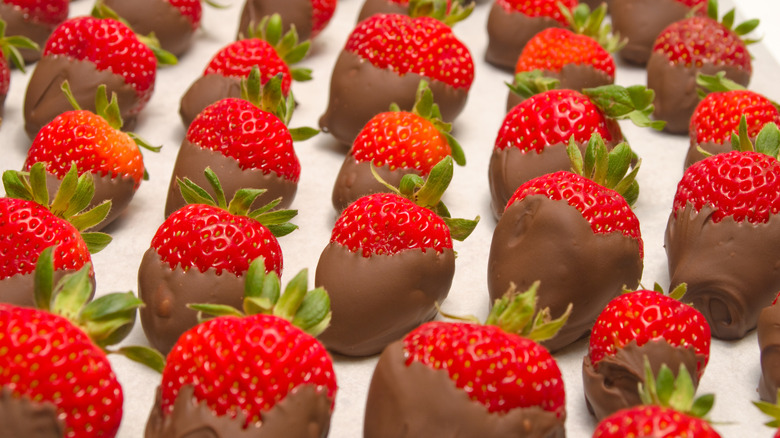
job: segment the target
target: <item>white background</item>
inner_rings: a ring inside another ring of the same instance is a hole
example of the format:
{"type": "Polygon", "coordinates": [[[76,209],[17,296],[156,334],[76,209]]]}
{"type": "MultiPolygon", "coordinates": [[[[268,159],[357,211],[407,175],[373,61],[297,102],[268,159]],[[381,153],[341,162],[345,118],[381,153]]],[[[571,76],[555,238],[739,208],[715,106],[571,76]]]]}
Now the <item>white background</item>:
{"type": "MultiPolygon", "coordinates": [[[[179,65],[159,70],[155,94],[140,118],[137,132],[152,143],[165,145],[161,154],[145,153],[151,180],[143,183],[126,213],[106,230],[114,235],[114,241],[106,250],[94,257],[99,294],[115,291],[137,290],[137,270],[142,256],[163,218],[163,208],[172,166],[185,131],[178,116],[179,99],[216,51],[230,42],[236,33],[241,0],[233,0],[233,6],[223,11],[205,7],[203,25],[192,50],[181,59],[179,65]]],[[[507,91],[503,82],[511,79],[510,75],[484,64],[483,57],[487,42],[485,26],[489,3],[485,0],[468,20],[456,26],[455,31],[471,50],[476,64],[476,78],[465,111],[455,124],[455,134],[465,149],[469,165],[458,169],[445,201],[455,217],[482,216],[482,221],[467,242],[454,244],[459,255],[453,287],[443,309],[452,314],[474,314],[484,319],[488,306],[486,279],[487,256],[495,222],[490,213],[487,166],[498,128],[502,122],[507,91]]],[[[295,146],[303,167],[298,195],[292,206],[300,211],[294,222],[301,228],[280,240],[285,255],[284,283],[302,268],[310,267],[310,282],[321,250],[326,246],[335,217],[330,201],[331,187],[347,149],[325,134],[295,146]]],[[[636,210],[641,223],[646,252],[643,283],[669,285],[662,237],[687,145],[687,138],[648,132],[623,123],[625,136],[644,161],[638,178],[642,189],[636,210]]],[[[700,391],[717,393],[716,405],[711,415],[723,437],[771,436],[773,432],[760,424],[765,420],[750,402],[757,399],[756,387],[760,372],[757,342],[754,331],[737,343],[714,341],[710,364],[701,383],[700,391]]],[[[292,85],[300,107],[292,119],[291,126],[315,126],[326,106],[330,76],[335,59],[355,21],[361,0],[341,0],[332,22],[313,44],[311,55],[301,64],[314,69],[314,81],[292,85]]],[[[352,359],[337,357],[335,361],[339,388],[331,431],[331,437],[361,437],[365,396],[376,358],[352,359]]],[[[119,438],[141,437],[160,376],[120,357],[110,359],[124,388],[125,414],[119,438]]],[[[567,389],[568,437],[589,437],[595,424],[586,410],[581,387],[581,361],[588,347],[583,340],[557,354],[567,389]]],[[[21,110],[28,74],[14,71],[0,136],[3,169],[20,169],[30,142],[24,132],[21,110]]],[[[774,24],[763,24],[754,34],[765,37],[762,43],[752,47],[754,72],[751,88],[780,100],[780,85],[775,81],[780,53],[780,30],[774,24]]],[[[774,0],[738,0],[740,18],[759,17],[770,21],[780,10],[774,0]]],[[[645,84],[645,71],[619,64],[616,82],[623,85],[645,84]]],[[[70,16],[86,14],[93,4],[87,0],[73,2],[70,16]]],[[[139,322],[126,343],[146,344],[139,322]]],[[[722,12],[733,2],[722,1],[722,12]]]]}

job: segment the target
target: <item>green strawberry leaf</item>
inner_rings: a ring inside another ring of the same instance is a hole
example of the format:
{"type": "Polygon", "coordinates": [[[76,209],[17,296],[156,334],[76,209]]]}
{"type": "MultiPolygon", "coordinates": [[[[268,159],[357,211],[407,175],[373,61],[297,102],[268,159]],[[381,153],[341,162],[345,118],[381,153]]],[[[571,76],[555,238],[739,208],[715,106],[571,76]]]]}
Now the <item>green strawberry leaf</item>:
{"type": "Polygon", "coordinates": [[[217,206],[217,203],[209,193],[186,177],[183,180],[177,177],[176,180],[182,196],[187,204],[204,204],[212,206],[217,206]]]}
{"type": "Polygon", "coordinates": [[[165,358],[159,351],[143,346],[123,346],[119,350],[111,352],[113,353],[122,355],[133,361],[146,366],[160,373],[163,372],[165,365],[165,358]]]}
{"type": "Polygon", "coordinates": [[[266,226],[272,233],[276,237],[282,237],[287,235],[295,231],[298,227],[297,225],[286,223],[287,224],[274,225],[270,225],[266,226]]]}
{"type": "Polygon", "coordinates": [[[764,126],[757,136],[755,148],[757,151],[776,158],[780,155],[780,131],[775,123],[771,122],[764,126]]]}
{"type": "Polygon", "coordinates": [[[4,189],[7,197],[26,200],[32,200],[32,189],[27,178],[24,177],[30,174],[27,173],[13,170],[5,170],[2,176],[4,189]]]}
{"type": "Polygon", "coordinates": [[[219,304],[187,304],[187,307],[198,312],[198,320],[201,321],[207,320],[211,317],[230,316],[241,317],[245,316],[238,310],[231,306],[219,304]]]}
{"type": "Polygon", "coordinates": [[[276,210],[253,216],[251,215],[249,216],[267,227],[273,225],[282,225],[287,223],[297,215],[297,210],[276,210]]]}
{"type": "Polygon", "coordinates": [[[295,315],[304,299],[308,288],[308,269],[303,269],[294,276],[288,283],[275,306],[273,312],[274,315],[282,318],[291,321],[295,315]]]}
{"type": "Polygon", "coordinates": [[[308,68],[290,68],[290,72],[292,79],[299,82],[303,82],[308,81],[312,79],[312,70],[308,68]]]}
{"type": "Polygon", "coordinates": [[[29,174],[29,184],[31,188],[31,192],[33,197],[32,200],[40,205],[47,207],[49,206],[49,194],[46,182],[46,171],[43,163],[35,163],[31,168],[29,174]]]}
{"type": "Polygon", "coordinates": [[[282,21],[281,17],[278,13],[270,16],[267,21],[264,30],[264,39],[273,46],[275,46],[280,42],[282,35],[282,21]]]}
{"type": "Polygon", "coordinates": [[[54,258],[53,256],[56,246],[52,246],[46,248],[41,252],[37,261],[34,273],[34,300],[37,308],[48,311],[50,310],[52,295],[53,297],[54,285],[53,275],[54,273],[54,258]]]}
{"type": "Polygon", "coordinates": [[[105,219],[110,211],[112,204],[112,200],[106,200],[93,208],[84,212],[74,215],[69,218],[70,223],[79,231],[85,230],[94,227],[105,219]]]}
{"type": "Polygon", "coordinates": [[[744,22],[738,25],[734,30],[736,34],[741,36],[749,33],[756,29],[760,22],[760,19],[752,19],[744,22]]]}
{"type": "Polygon", "coordinates": [[[292,320],[292,323],[306,332],[313,336],[317,336],[329,325],[332,315],[329,296],[325,289],[321,288],[316,288],[306,294],[300,306],[292,320]]]}
{"type": "Polygon", "coordinates": [[[281,197],[276,199],[255,210],[251,211],[247,216],[254,218],[263,214],[264,213],[273,209],[281,203],[282,199],[281,197]]]}
{"type": "Polygon", "coordinates": [[[451,155],[456,164],[462,166],[466,166],[466,159],[465,154],[462,147],[458,141],[448,132],[442,132],[442,134],[445,138],[450,146],[451,150],[451,155]]]}
{"type": "Polygon", "coordinates": [[[81,235],[87,246],[88,250],[91,254],[96,254],[103,250],[112,240],[111,236],[105,233],[95,232],[82,232],[81,235]]]}
{"type": "Polygon", "coordinates": [[[51,311],[72,321],[77,321],[81,310],[88,301],[93,291],[93,287],[90,281],[90,277],[91,263],[87,262],[81,269],[74,273],[65,275],[59,283],[55,287],[53,294],[53,302],[51,307],[51,311]]]}
{"type": "Polygon", "coordinates": [[[453,174],[453,160],[451,156],[446,156],[432,168],[423,186],[415,193],[413,201],[418,205],[428,208],[435,206],[440,202],[441,197],[451,181],[453,174]]]}
{"type": "Polygon", "coordinates": [[[296,128],[289,129],[289,132],[294,142],[303,141],[307,140],[317,135],[320,131],[314,128],[308,127],[300,127],[296,128]]]}
{"type": "MultiPolygon", "coordinates": [[[[79,187],[79,179],[75,162],[63,178],[52,202],[50,206],[50,210],[55,216],[62,217],[68,217],[73,215],[84,209],[91,200],[94,193],[94,186],[91,193],[87,193],[80,197],[77,201],[79,205],[74,205],[72,201],[79,187]],[[87,198],[85,204],[83,198],[87,198]],[[82,208],[75,209],[79,206],[82,208]]],[[[88,175],[86,172],[84,175],[88,175]]]]}
{"type": "Polygon", "coordinates": [[[443,220],[448,227],[450,231],[451,238],[458,241],[464,241],[473,232],[480,220],[480,216],[476,216],[474,220],[458,218],[452,218],[443,216],[440,214],[443,220]]]}
{"type": "Polygon", "coordinates": [[[511,92],[527,99],[533,96],[550,90],[557,89],[560,83],[559,79],[545,76],[543,71],[538,69],[531,71],[518,73],[515,75],[513,83],[506,83],[511,92]]]}
{"type": "MultiPolygon", "coordinates": [[[[232,214],[242,216],[248,216],[251,206],[260,195],[264,194],[268,190],[264,189],[243,188],[236,191],[236,192],[226,209],[232,214]]],[[[222,196],[224,200],[224,192],[222,196]]]]}

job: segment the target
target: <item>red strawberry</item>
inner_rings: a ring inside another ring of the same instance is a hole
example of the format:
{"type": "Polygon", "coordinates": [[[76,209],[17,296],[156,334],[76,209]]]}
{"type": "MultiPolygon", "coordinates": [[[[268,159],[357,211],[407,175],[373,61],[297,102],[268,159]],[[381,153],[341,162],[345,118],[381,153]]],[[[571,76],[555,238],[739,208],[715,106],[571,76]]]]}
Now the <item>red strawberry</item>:
{"type": "Polygon", "coordinates": [[[275,4],[260,0],[245,0],[242,11],[239,27],[239,34],[245,32],[248,28],[256,26],[264,17],[276,14],[280,14],[283,22],[285,23],[284,32],[289,31],[293,25],[302,40],[314,39],[329,23],[335,11],[337,0],[310,0],[288,5],[275,4]]]}
{"type": "Polygon", "coordinates": [[[170,215],[156,232],[139,268],[139,295],[147,305],[141,310],[141,319],[144,330],[152,345],[164,352],[168,352],[178,337],[197,323],[196,313],[185,306],[193,302],[237,304],[242,298],[242,278],[252,260],[262,255],[267,262],[266,269],[278,272],[282,270],[282,252],[274,234],[281,236],[294,230],[295,226],[287,223],[297,212],[287,210],[265,213],[276,205],[278,200],[256,210],[249,211],[250,206],[264,190],[252,189],[239,190],[229,205],[214,172],[207,168],[206,179],[214,184],[212,190],[217,193],[216,200],[188,179],[177,181],[188,204],[170,215]]]}
{"type": "Polygon", "coordinates": [[[248,38],[239,40],[229,44],[220,50],[209,62],[202,76],[193,83],[181,99],[180,114],[184,125],[189,126],[194,118],[207,106],[221,99],[229,97],[241,97],[241,80],[248,77],[253,67],[259,67],[263,84],[278,74],[282,75],[282,91],[285,96],[289,96],[291,80],[303,81],[311,79],[311,70],[303,68],[290,68],[289,66],[302,60],[308,51],[310,44],[308,40],[298,44],[298,35],[293,29],[284,35],[281,34],[282,22],[278,13],[262,20],[248,38]]]}
{"type": "MultiPolygon", "coordinates": [[[[189,431],[203,430],[205,424],[214,424],[214,419],[202,416],[196,419],[191,414],[192,405],[200,405],[217,417],[227,417],[220,420],[225,430],[231,430],[231,436],[247,434],[298,436],[326,436],[337,390],[336,378],[331,359],[325,349],[313,336],[325,329],[330,315],[327,302],[327,294],[322,288],[307,292],[307,271],[302,271],[292,280],[281,297],[279,280],[273,272],[266,277],[262,259],[257,259],[246,277],[247,295],[244,309],[255,308],[261,299],[267,305],[261,314],[244,316],[235,309],[218,306],[194,305],[195,309],[223,316],[199,324],[181,335],[168,356],[158,393],[157,402],[150,415],[146,432],[155,436],[170,436],[172,427],[185,419],[189,431]],[[215,379],[210,364],[219,364],[219,378],[215,379]],[[303,329],[290,322],[308,327],[303,329]]],[[[178,433],[188,433],[176,428],[178,433]]]]}
{"type": "Polygon", "coordinates": [[[645,65],[648,61],[655,41],[659,34],[668,26],[677,21],[682,20],[692,14],[692,10],[696,8],[695,15],[706,16],[707,0],[612,0],[609,10],[612,18],[612,23],[616,32],[628,39],[627,44],[620,50],[619,55],[625,60],[636,65],[645,65]]]}
{"type": "Polygon", "coordinates": [[[28,38],[38,46],[36,47],[29,47],[20,51],[25,63],[37,62],[41,54],[39,48],[43,46],[54,28],[66,20],[68,16],[69,6],[69,0],[0,0],[0,17],[6,24],[5,34],[9,36],[22,36],[28,38]]]}
{"type": "Polygon", "coordinates": [[[528,436],[562,436],[566,414],[564,385],[561,373],[555,360],[546,349],[534,341],[551,336],[566,320],[568,313],[552,322],[548,310],[534,316],[537,283],[527,292],[519,295],[513,288],[495,304],[486,324],[459,322],[428,322],[413,330],[401,340],[389,345],[380,358],[373,376],[366,405],[365,438],[391,436],[468,436],[495,437],[516,434],[528,436]]]}
{"type": "Polygon", "coordinates": [[[448,156],[435,166],[424,185],[421,177],[407,174],[399,187],[411,191],[419,189],[416,193],[378,193],[362,197],[343,210],[332,231],[330,242],[320,256],[314,283],[329,290],[334,316],[330,327],[320,338],[330,350],[353,356],[364,356],[378,353],[389,343],[398,339],[413,328],[433,317],[436,312],[435,303],[443,301],[448,294],[455,268],[452,239],[463,240],[476,227],[476,221],[443,219],[449,214],[439,200],[452,176],[452,158],[448,156]]]}
{"type": "Polygon", "coordinates": [[[685,291],[683,286],[672,292],[670,296],[664,295],[659,285],[658,290],[643,290],[625,293],[610,301],[598,317],[591,332],[588,355],[583,359],[583,378],[586,400],[589,409],[599,420],[621,409],[636,405],[641,402],[637,388],[637,383],[644,383],[643,358],[647,357],[651,362],[653,371],[657,373],[663,363],[675,370],[684,365],[687,369],[696,370],[692,382],[697,387],[709,359],[711,339],[710,329],[703,315],[692,307],[677,301],[685,291]]]}
{"type": "Polygon", "coordinates": [[[739,339],[755,327],[760,310],[771,302],[780,288],[780,278],[775,269],[774,252],[780,243],[780,220],[777,213],[780,209],[780,161],[776,159],[780,145],[780,133],[774,123],[768,124],[757,137],[755,150],[747,135],[747,124],[743,116],[735,144],[740,150],[714,155],[692,165],[687,169],[677,187],[673,209],[667,225],[665,240],[671,284],[687,283],[688,288],[683,300],[693,304],[707,318],[716,339],[739,339]]]}
{"type": "Polygon", "coordinates": [[[410,110],[414,104],[417,87],[422,78],[428,80],[445,122],[451,122],[462,111],[474,77],[474,65],[469,50],[454,34],[448,25],[432,17],[422,16],[414,18],[398,14],[377,14],[358,24],[349,37],[337,61],[332,74],[328,108],[319,123],[322,130],[330,133],[342,143],[351,144],[371,117],[386,110],[393,102],[401,109],[410,110]]]}
{"type": "Polygon", "coordinates": [[[713,405],[714,396],[706,395],[694,400],[694,389],[689,372],[682,366],[675,379],[669,367],[662,365],[656,380],[648,362],[645,368],[645,385],[640,385],[640,391],[644,405],[637,406],[621,410],[602,420],[597,426],[593,434],[593,438],[621,438],[631,436],[641,436],[659,438],[721,438],[707,421],[703,418],[713,405]]]}
{"type": "Polygon", "coordinates": [[[595,133],[586,150],[584,164],[576,143],[572,140],[567,151],[573,155],[572,168],[586,176],[562,170],[535,178],[520,186],[510,200],[494,231],[488,262],[488,286],[491,298],[499,298],[512,282],[526,288],[535,281],[541,280],[540,307],[549,307],[553,313],[562,313],[569,301],[574,303],[574,311],[565,328],[545,346],[555,351],[586,335],[604,306],[628,285],[637,285],[642,273],[643,245],[637,218],[629,206],[638,195],[638,186],[634,180],[637,168],[626,175],[633,154],[624,142],[608,153],[604,144],[595,133]],[[605,157],[601,164],[595,163],[595,156],[605,157]],[[609,189],[605,185],[615,187],[625,194],[609,189]],[[607,168],[601,167],[609,161],[607,168]]]}
{"type": "Polygon", "coordinates": [[[723,22],[718,22],[717,0],[709,0],[708,16],[695,16],[673,23],[663,30],[655,41],[647,67],[647,86],[656,92],[654,118],[667,121],[666,130],[672,133],[688,133],[690,119],[699,100],[696,83],[698,73],[713,74],[724,70],[726,77],[746,87],[752,75],[751,56],[741,36],[751,32],[758,24],[758,20],[751,20],[731,29],[734,19],[734,10],[730,11],[723,18],[723,22]]]}
{"type": "Polygon", "coordinates": [[[362,196],[372,193],[389,191],[387,187],[374,178],[373,172],[377,172],[383,180],[394,186],[398,185],[404,175],[412,173],[426,178],[434,166],[447,156],[452,156],[458,164],[465,165],[465,157],[459,144],[449,133],[451,126],[442,121],[438,106],[433,103],[433,96],[425,81],[421,81],[417,94],[417,100],[411,112],[402,111],[394,106],[387,112],[380,113],[373,117],[359,133],[336,178],[332,199],[334,207],[339,211],[362,196]]]}
{"type": "MultiPolygon", "coordinates": [[[[92,17],[78,17],[67,20],[55,29],[44,47],[41,60],[37,63],[29,82],[24,102],[25,130],[30,138],[34,138],[40,128],[60,114],[73,108],[60,91],[60,85],[63,80],[69,80],[74,95],[81,106],[94,112],[93,99],[96,84],[105,84],[109,93],[116,92],[119,98],[121,113],[128,129],[132,129],[138,114],[148,102],[153,92],[156,75],[157,63],[154,52],[145,44],[125,25],[117,20],[92,17]]],[[[161,55],[164,62],[174,62],[169,58],[161,55]]]]}
{"type": "Polygon", "coordinates": [[[98,88],[95,105],[97,113],[80,109],[72,95],[67,80],[63,84],[63,90],[75,106],[75,110],[62,113],[40,130],[28,151],[24,169],[29,171],[34,164],[39,162],[43,163],[49,175],[50,190],[54,191],[73,165],[77,166],[78,174],[92,173],[96,193],[90,205],[97,205],[108,199],[112,200],[112,208],[107,217],[95,229],[100,229],[118,217],[126,208],[144,177],[145,171],[143,159],[139,146],[156,151],[158,150],[137,137],[132,137],[120,130],[123,123],[119,114],[119,107],[115,93],[109,103],[104,84],[98,88]]]}
{"type": "Polygon", "coordinates": [[[75,167],[64,177],[65,188],[58,192],[51,204],[46,186],[46,178],[43,164],[37,164],[31,168],[29,175],[7,170],[2,176],[7,198],[0,198],[0,293],[0,301],[27,306],[33,305],[32,296],[33,270],[42,250],[53,245],[58,245],[54,257],[54,264],[58,277],[67,272],[78,270],[91,261],[90,252],[95,253],[104,248],[110,241],[110,237],[101,233],[81,233],[81,231],[97,224],[104,218],[111,206],[109,200],[91,210],[82,212],[90,201],[88,194],[92,189],[89,175],[77,177],[75,167]]]}
{"type": "Polygon", "coordinates": [[[531,96],[513,108],[506,116],[496,138],[488,174],[492,197],[493,212],[497,219],[501,216],[509,199],[520,185],[532,178],[557,171],[570,169],[570,161],[565,148],[573,138],[582,150],[594,133],[598,133],[610,149],[622,140],[622,134],[615,119],[630,118],[639,126],[660,127],[650,122],[648,116],[652,110],[653,93],[640,86],[625,88],[617,86],[607,86],[585,90],[586,96],[574,90],[550,90],[531,96]]]}
{"type": "Polygon", "coordinates": [[[685,168],[706,156],[697,150],[701,147],[708,154],[716,154],[732,150],[730,139],[737,133],[741,117],[744,115],[747,119],[747,131],[748,137],[754,140],[763,127],[768,123],[772,122],[776,124],[780,123],[780,112],[776,104],[759,93],[746,89],[738,84],[725,78],[724,72],[720,72],[717,76],[698,75],[697,83],[711,91],[698,104],[691,118],[689,132],[691,143],[685,162],[685,168]]]}

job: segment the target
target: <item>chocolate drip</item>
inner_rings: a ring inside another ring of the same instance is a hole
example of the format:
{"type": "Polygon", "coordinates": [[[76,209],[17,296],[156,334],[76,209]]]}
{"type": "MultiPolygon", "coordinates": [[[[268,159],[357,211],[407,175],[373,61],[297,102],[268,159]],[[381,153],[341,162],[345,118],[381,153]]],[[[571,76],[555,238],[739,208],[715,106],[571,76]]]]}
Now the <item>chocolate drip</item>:
{"type": "Polygon", "coordinates": [[[180,107],[180,115],[183,123],[187,128],[197,116],[201,112],[208,106],[224,98],[232,97],[237,98],[241,98],[240,78],[230,77],[226,77],[219,74],[207,74],[197,79],[190,87],[181,98],[180,107]]]}
{"type": "Polygon", "coordinates": [[[682,2],[677,0],[613,0],[610,9],[614,29],[620,36],[628,39],[627,43],[619,53],[624,60],[637,65],[645,65],[648,61],[656,39],[661,32],[669,25],[686,17],[691,9],[682,2]]]}
{"type": "Polygon", "coordinates": [[[105,0],[105,4],[114,10],[119,16],[123,18],[138,35],[148,35],[153,33],[159,41],[161,47],[177,56],[181,55],[187,51],[191,45],[195,30],[191,21],[182,14],[179,9],[172,5],[170,1],[160,0],[137,0],[133,1],[121,0],[105,0]]]}
{"type": "Polygon", "coordinates": [[[533,36],[545,29],[552,27],[563,27],[559,22],[552,18],[544,16],[531,17],[515,10],[509,11],[503,6],[494,1],[487,19],[488,45],[485,55],[486,62],[510,71],[514,71],[520,54],[527,43],[533,36]]]}
{"type": "Polygon", "coordinates": [[[65,434],[65,424],[58,418],[57,407],[52,402],[35,402],[26,396],[16,397],[8,387],[1,387],[0,392],[0,429],[4,437],[31,438],[63,438],[65,434]]]}
{"type": "Polygon", "coordinates": [[[263,18],[277,13],[282,17],[283,33],[289,31],[292,25],[294,25],[300,40],[303,41],[312,38],[313,14],[312,2],[308,0],[245,0],[243,7],[239,25],[237,39],[245,38],[249,33],[250,26],[256,27],[263,18]]]}
{"type": "MultiPolygon", "coordinates": [[[[345,159],[335,181],[332,197],[332,202],[336,210],[340,212],[350,204],[363,196],[375,193],[389,192],[388,188],[378,181],[371,172],[371,162],[358,162],[350,153],[345,159]]],[[[397,187],[405,174],[420,174],[415,169],[405,168],[398,168],[392,170],[386,165],[375,169],[379,176],[388,183],[397,187]]]]}

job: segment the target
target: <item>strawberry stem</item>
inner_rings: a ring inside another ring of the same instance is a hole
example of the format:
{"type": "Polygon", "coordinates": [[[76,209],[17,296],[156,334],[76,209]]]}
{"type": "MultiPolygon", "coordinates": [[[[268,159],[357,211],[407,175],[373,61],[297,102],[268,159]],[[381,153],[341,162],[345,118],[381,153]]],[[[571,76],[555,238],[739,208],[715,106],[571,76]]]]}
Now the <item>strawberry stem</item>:
{"type": "Polygon", "coordinates": [[[496,300],[485,324],[498,326],[508,333],[514,333],[538,342],[552,338],[557,334],[566,322],[571,313],[573,307],[571,302],[562,316],[555,320],[551,318],[549,307],[536,312],[538,298],[537,294],[540,282],[536,281],[523,293],[518,292],[514,283],[510,283],[509,289],[502,297],[496,300]]]}

